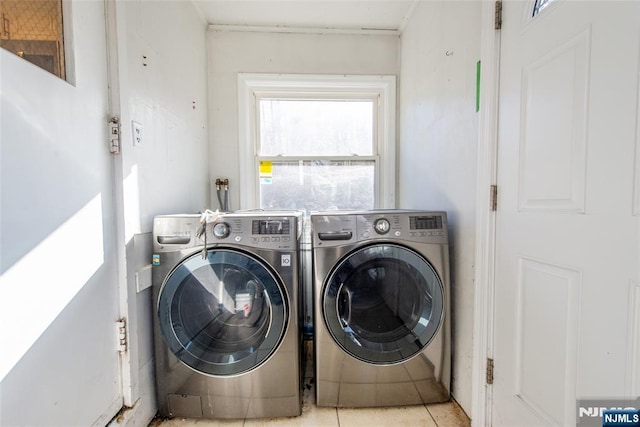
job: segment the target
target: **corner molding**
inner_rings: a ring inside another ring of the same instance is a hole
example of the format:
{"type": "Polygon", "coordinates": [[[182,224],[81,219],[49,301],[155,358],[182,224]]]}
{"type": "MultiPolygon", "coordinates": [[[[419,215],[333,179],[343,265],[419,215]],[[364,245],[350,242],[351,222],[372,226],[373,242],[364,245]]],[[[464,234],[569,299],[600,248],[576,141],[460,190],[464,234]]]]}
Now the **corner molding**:
{"type": "Polygon", "coordinates": [[[362,35],[391,36],[396,37],[400,36],[401,31],[392,29],[360,28],[306,27],[280,26],[260,26],[240,25],[218,24],[208,24],[208,31],[213,32],[248,32],[271,33],[298,34],[337,35],[362,35]]]}
{"type": "Polygon", "coordinates": [[[486,366],[488,358],[493,358],[493,341],[492,343],[494,303],[495,223],[496,212],[489,209],[490,187],[497,183],[498,92],[499,86],[500,44],[501,34],[494,27],[494,2],[483,2],[481,28],[481,82],[479,121],[476,202],[476,234],[474,310],[474,333],[472,365],[472,405],[471,418],[473,426],[491,425],[492,386],[486,383],[486,366]]]}

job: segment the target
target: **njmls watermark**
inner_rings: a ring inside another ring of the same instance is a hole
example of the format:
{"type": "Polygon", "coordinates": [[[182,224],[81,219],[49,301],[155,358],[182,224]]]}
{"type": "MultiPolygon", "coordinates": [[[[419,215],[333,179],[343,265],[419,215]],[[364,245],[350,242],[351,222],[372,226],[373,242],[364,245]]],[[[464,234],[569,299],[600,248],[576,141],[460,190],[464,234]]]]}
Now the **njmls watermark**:
{"type": "Polygon", "coordinates": [[[621,399],[605,398],[599,399],[593,398],[585,398],[577,400],[577,413],[576,415],[577,427],[640,427],[640,397],[633,399],[619,398],[621,399]]]}

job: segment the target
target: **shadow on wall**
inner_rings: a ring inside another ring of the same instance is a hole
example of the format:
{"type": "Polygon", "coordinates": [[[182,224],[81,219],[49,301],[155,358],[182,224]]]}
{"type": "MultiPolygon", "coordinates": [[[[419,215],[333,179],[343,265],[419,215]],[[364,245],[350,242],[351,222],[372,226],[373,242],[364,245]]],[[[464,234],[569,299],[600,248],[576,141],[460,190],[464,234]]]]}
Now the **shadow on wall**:
{"type": "MultiPolygon", "coordinates": [[[[152,233],[141,233],[136,235],[126,244],[127,269],[129,273],[127,277],[127,302],[135,305],[134,309],[130,306],[127,319],[130,343],[129,347],[131,371],[139,374],[139,380],[132,379],[133,396],[139,396],[153,395],[155,390],[152,375],[149,382],[145,382],[145,372],[153,369],[153,320],[154,310],[152,299],[151,275],[150,270],[153,251],[152,233]]],[[[153,403],[154,410],[155,414],[155,403],[153,403]]]]}
{"type": "MultiPolygon", "coordinates": [[[[451,357],[453,361],[457,361],[456,348],[458,326],[455,321],[461,317],[457,314],[455,302],[459,299],[458,292],[460,289],[458,282],[457,272],[462,268],[457,264],[463,261],[456,256],[459,252],[455,242],[459,242],[459,223],[460,217],[459,213],[451,208],[455,204],[444,194],[436,191],[435,196],[429,196],[430,203],[411,204],[401,208],[406,209],[412,209],[438,211],[444,211],[447,213],[449,254],[449,275],[450,283],[449,306],[449,314],[451,321],[451,357]]],[[[451,388],[453,394],[454,389],[456,369],[452,369],[451,388]]],[[[417,200],[424,200],[425,197],[423,193],[417,200]]]]}

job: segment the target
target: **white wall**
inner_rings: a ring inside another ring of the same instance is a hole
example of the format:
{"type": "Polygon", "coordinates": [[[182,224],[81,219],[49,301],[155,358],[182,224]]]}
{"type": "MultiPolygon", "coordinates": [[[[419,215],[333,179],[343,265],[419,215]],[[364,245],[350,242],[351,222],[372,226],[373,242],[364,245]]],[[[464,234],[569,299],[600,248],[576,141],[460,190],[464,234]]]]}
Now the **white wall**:
{"type": "Polygon", "coordinates": [[[125,403],[135,409],[125,415],[124,425],[147,425],[156,410],[153,346],[153,313],[151,287],[137,291],[136,274],[149,267],[152,257],[152,235],[153,217],[158,214],[193,213],[209,208],[207,117],[206,46],[206,24],[192,2],[174,1],[126,2],[116,3],[119,71],[119,92],[123,134],[122,153],[118,159],[116,176],[123,181],[121,199],[123,228],[126,264],[126,276],[121,279],[126,282],[128,309],[127,318],[131,342],[129,355],[130,383],[129,395],[125,394],[125,403]],[[132,120],[142,125],[142,143],[134,146],[132,131],[132,120]]]}
{"type": "Polygon", "coordinates": [[[155,214],[196,211],[209,207],[208,178],[227,177],[231,180],[231,209],[237,208],[238,157],[237,72],[357,74],[400,74],[399,208],[442,208],[450,212],[454,292],[454,395],[469,413],[470,391],[474,193],[477,127],[474,105],[475,62],[479,56],[479,5],[469,2],[420,2],[400,44],[397,37],[381,36],[208,32],[206,48],[204,24],[190,2],[118,2],[119,73],[123,140],[122,154],[116,159],[116,179],[123,180],[122,191],[113,188],[112,161],[106,146],[108,107],[103,2],[73,2],[75,86],[62,81],[2,50],[1,97],[0,243],[1,255],[0,309],[2,340],[16,351],[10,354],[3,348],[0,394],[0,424],[75,425],[105,424],[109,406],[120,405],[113,327],[119,304],[113,288],[120,278],[126,282],[131,339],[132,391],[134,402],[145,407],[130,424],[144,425],[143,419],[154,412],[150,290],[136,293],[134,274],[149,262],[152,218],[155,214]],[[143,124],[143,145],[132,146],[131,119],[143,124]],[[119,260],[116,241],[125,245],[119,260]],[[118,263],[127,267],[118,273],[118,263]],[[121,230],[114,225],[120,217],[121,230]]]}
{"type": "Polygon", "coordinates": [[[140,232],[151,232],[154,214],[197,212],[207,208],[208,180],[207,102],[206,61],[206,25],[192,2],[174,1],[144,1],[140,2],[119,2],[119,25],[124,25],[124,34],[120,34],[120,73],[124,138],[123,151],[123,171],[126,196],[131,196],[126,201],[127,237],[140,232]],[[138,146],[132,145],[131,120],[143,125],[143,142],[138,146]]]}
{"type": "Polygon", "coordinates": [[[72,22],[74,85],[64,82],[0,48],[1,80],[0,261],[0,340],[3,344],[0,360],[0,425],[86,426],[107,424],[123,404],[114,321],[125,314],[129,327],[129,350],[124,371],[132,386],[125,391],[135,408],[124,413],[122,424],[146,426],[156,411],[154,392],[151,289],[136,293],[135,273],[150,263],[152,218],[155,214],[193,212],[209,207],[208,166],[206,56],[206,27],[192,2],[166,1],[109,2],[115,9],[118,56],[112,56],[112,69],[119,77],[112,88],[119,101],[109,108],[104,1],[73,1],[65,22],[72,22]],[[108,153],[106,120],[115,113],[122,118],[122,153],[115,157],[108,153]],[[141,146],[132,146],[131,119],[140,122],[145,130],[141,146]],[[119,282],[124,292],[119,297],[119,282]]]}
{"type": "MultiPolygon", "coordinates": [[[[210,128],[210,162],[211,180],[224,176],[230,180],[230,209],[239,209],[238,186],[238,153],[239,149],[238,130],[237,73],[345,74],[376,75],[398,75],[399,41],[397,36],[322,34],[301,34],[210,31],[208,37],[210,128]]],[[[214,208],[219,208],[213,196],[214,208]]]]}
{"type": "Polygon", "coordinates": [[[73,37],[74,65],[72,72],[76,84],[69,84],[0,48],[1,115],[0,228],[1,270],[0,293],[0,425],[86,426],[105,423],[121,405],[118,363],[114,334],[118,306],[116,282],[117,273],[111,157],[106,142],[108,109],[105,40],[104,5],[100,2],[73,2],[68,23],[73,37]]]}
{"type": "Polygon", "coordinates": [[[453,379],[451,392],[467,413],[471,413],[472,338],[475,234],[475,193],[478,127],[478,120],[475,105],[476,63],[480,56],[480,22],[481,2],[457,1],[453,2],[419,2],[401,38],[401,73],[399,97],[399,122],[400,136],[398,162],[399,208],[447,210],[449,222],[452,287],[453,379]]]}

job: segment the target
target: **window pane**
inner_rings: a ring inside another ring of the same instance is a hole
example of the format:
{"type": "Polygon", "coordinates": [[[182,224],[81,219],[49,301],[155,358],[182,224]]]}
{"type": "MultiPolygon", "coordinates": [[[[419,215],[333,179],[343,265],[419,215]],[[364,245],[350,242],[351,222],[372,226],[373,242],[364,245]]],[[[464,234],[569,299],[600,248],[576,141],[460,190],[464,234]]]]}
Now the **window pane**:
{"type": "Polygon", "coordinates": [[[9,51],[61,78],[65,78],[62,20],[62,0],[1,0],[0,5],[0,46],[9,51]]]}
{"type": "Polygon", "coordinates": [[[374,125],[373,120],[374,104],[373,100],[301,100],[261,99],[259,103],[260,115],[260,156],[286,155],[291,156],[330,156],[373,155],[373,131],[374,125]]]}
{"type": "Polygon", "coordinates": [[[375,171],[375,161],[321,161],[277,162],[272,163],[271,178],[260,178],[260,207],[264,209],[304,209],[307,213],[314,211],[336,209],[374,209],[375,171]]]}
{"type": "Polygon", "coordinates": [[[534,17],[541,11],[550,4],[553,0],[536,0],[534,6],[533,15],[534,17]]]}

